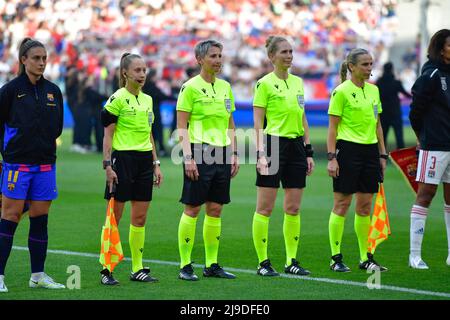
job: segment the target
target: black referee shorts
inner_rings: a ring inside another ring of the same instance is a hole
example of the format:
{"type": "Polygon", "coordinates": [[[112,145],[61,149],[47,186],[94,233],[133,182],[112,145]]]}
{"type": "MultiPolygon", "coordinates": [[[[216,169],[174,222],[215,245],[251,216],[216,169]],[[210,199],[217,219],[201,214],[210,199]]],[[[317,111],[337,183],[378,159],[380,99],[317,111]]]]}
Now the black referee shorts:
{"type": "Polygon", "coordinates": [[[199,176],[197,181],[190,180],[185,173],[185,167],[183,163],[183,170],[184,180],[182,194],[180,202],[187,205],[196,206],[202,205],[206,202],[213,202],[221,204],[226,204],[230,202],[230,189],[231,173],[230,148],[224,147],[216,147],[205,144],[191,144],[192,153],[197,165],[199,176]]]}
{"type": "Polygon", "coordinates": [[[260,187],[279,188],[281,180],[283,188],[296,188],[303,189],[306,185],[306,177],[307,167],[306,152],[303,137],[293,138],[293,139],[268,135],[264,137],[266,146],[265,151],[269,164],[269,175],[260,175],[257,170],[256,186],[260,187]]]}
{"type": "MultiPolygon", "coordinates": [[[[117,201],[123,202],[131,200],[138,201],[152,201],[153,179],[153,156],[151,151],[139,152],[141,151],[113,151],[111,159],[113,165],[112,167],[118,178],[118,183],[116,187],[116,191],[114,196],[117,201]]],[[[105,193],[104,198],[110,200],[110,196],[108,184],[105,189],[105,193]]]]}
{"type": "Polygon", "coordinates": [[[346,194],[352,194],[357,192],[366,193],[374,193],[378,192],[378,184],[381,180],[382,176],[378,146],[378,144],[371,144],[367,145],[341,140],[337,140],[336,147],[337,159],[339,166],[339,175],[337,178],[333,178],[333,191],[346,194]]]}

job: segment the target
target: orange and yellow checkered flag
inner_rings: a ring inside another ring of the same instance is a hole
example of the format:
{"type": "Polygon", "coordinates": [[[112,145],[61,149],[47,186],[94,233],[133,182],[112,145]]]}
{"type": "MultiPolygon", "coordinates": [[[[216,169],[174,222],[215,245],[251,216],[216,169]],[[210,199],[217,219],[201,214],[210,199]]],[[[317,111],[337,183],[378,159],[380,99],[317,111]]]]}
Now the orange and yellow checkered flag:
{"type": "Polygon", "coordinates": [[[388,215],[386,204],[386,200],[383,185],[384,184],[380,183],[379,190],[377,194],[375,203],[374,210],[371,221],[371,226],[369,231],[368,244],[368,252],[373,254],[377,246],[386,239],[391,233],[388,215]]]}
{"type": "Polygon", "coordinates": [[[112,273],[115,267],[124,257],[122,248],[120,238],[118,227],[115,219],[114,210],[114,199],[112,196],[108,204],[106,215],[106,220],[104,226],[102,227],[101,244],[101,248],[99,262],[106,268],[112,273]]]}

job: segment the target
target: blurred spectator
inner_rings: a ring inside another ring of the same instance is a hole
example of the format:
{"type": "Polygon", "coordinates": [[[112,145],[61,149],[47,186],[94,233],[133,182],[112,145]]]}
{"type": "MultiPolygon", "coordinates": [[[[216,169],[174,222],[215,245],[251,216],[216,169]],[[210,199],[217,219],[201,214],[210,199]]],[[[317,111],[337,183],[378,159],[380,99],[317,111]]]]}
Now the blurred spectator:
{"type": "Polygon", "coordinates": [[[401,93],[410,99],[412,97],[404,88],[401,82],[395,78],[393,64],[389,62],[383,65],[383,73],[376,83],[379,89],[383,111],[380,116],[381,124],[383,130],[385,147],[387,147],[387,139],[390,127],[393,127],[396,139],[397,149],[404,148],[404,146],[402,116],[400,101],[398,94],[401,93]]]}
{"type": "Polygon", "coordinates": [[[284,34],[292,39],[296,64],[292,71],[301,75],[311,75],[320,79],[325,75],[334,77],[338,72],[336,61],[341,61],[349,49],[362,46],[377,54],[376,61],[387,53],[396,29],[396,1],[379,0],[349,1],[314,0],[304,1],[270,0],[243,0],[237,3],[223,0],[163,1],[124,0],[112,1],[82,0],[51,0],[32,1],[12,0],[0,2],[0,82],[4,83],[17,68],[15,60],[17,41],[25,36],[34,36],[49,46],[49,68],[46,75],[52,81],[63,84],[67,65],[73,65],[79,70],[85,67],[88,75],[94,74],[99,80],[99,90],[107,95],[114,91],[114,70],[118,66],[121,51],[143,52],[143,58],[161,74],[164,85],[170,86],[172,81],[182,81],[185,65],[195,67],[196,61],[192,53],[194,44],[204,38],[214,38],[227,44],[222,77],[233,80],[237,100],[251,100],[251,89],[259,75],[265,72],[262,61],[266,60],[263,48],[264,39],[270,34],[284,34]],[[104,69],[109,70],[107,78],[103,78],[104,69]]]}
{"type": "Polygon", "coordinates": [[[73,140],[73,144],[70,150],[74,152],[81,153],[87,153],[91,151],[91,108],[88,99],[89,99],[86,95],[86,87],[89,81],[89,78],[84,71],[76,72],[77,78],[78,83],[76,87],[76,106],[74,110],[73,116],[74,120],[73,140]]]}
{"type": "Polygon", "coordinates": [[[73,145],[80,144],[80,141],[78,141],[78,133],[76,133],[78,128],[74,117],[76,110],[78,106],[78,78],[76,69],[73,67],[69,67],[66,74],[65,79],[66,98],[67,104],[73,118],[74,123],[73,130],[73,134],[72,143],[73,145]]]}
{"type": "Polygon", "coordinates": [[[87,80],[84,89],[83,95],[87,106],[89,111],[89,126],[87,132],[89,139],[89,144],[88,149],[96,152],[103,153],[103,146],[104,128],[101,121],[101,113],[103,106],[107,100],[108,96],[102,94],[95,88],[99,87],[95,85],[95,80],[94,76],[90,76],[87,80]],[[95,139],[95,145],[92,145],[90,139],[93,128],[95,139]]]}
{"type": "MultiPolygon", "coordinates": [[[[174,111],[174,116],[173,116],[169,135],[170,137],[168,142],[169,146],[170,147],[174,146],[178,138],[173,135],[177,125],[176,113],[174,111]]],[[[187,78],[185,79],[187,80],[195,76],[200,73],[200,68],[197,64],[195,67],[188,67],[185,72],[187,78]]],[[[172,87],[171,88],[171,94],[174,99],[178,99],[178,96],[181,89],[181,82],[177,83],[174,83],[172,87]]]]}
{"type": "Polygon", "coordinates": [[[399,79],[403,84],[406,91],[411,92],[412,87],[417,78],[417,75],[414,68],[411,65],[409,66],[404,67],[400,74],[399,79]]]}
{"type": "Polygon", "coordinates": [[[165,149],[161,116],[160,107],[161,102],[165,100],[172,100],[176,101],[176,99],[172,97],[167,95],[159,89],[156,83],[156,70],[150,69],[148,72],[145,84],[142,88],[142,92],[151,96],[153,101],[153,105],[154,121],[152,131],[154,140],[156,145],[155,147],[160,157],[167,156],[168,153],[165,149]]]}

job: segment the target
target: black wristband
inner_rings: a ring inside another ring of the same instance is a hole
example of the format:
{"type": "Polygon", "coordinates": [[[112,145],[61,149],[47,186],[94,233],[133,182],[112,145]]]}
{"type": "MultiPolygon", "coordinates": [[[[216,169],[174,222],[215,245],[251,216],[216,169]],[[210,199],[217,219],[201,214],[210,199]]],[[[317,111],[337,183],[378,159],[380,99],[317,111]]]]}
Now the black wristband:
{"type": "Polygon", "coordinates": [[[240,156],[239,155],[238,151],[234,151],[233,150],[232,155],[236,156],[240,156]]]}
{"type": "Polygon", "coordinates": [[[310,157],[312,158],[314,154],[314,151],[311,144],[306,144],[305,147],[306,157],[310,157]]]}
{"type": "Polygon", "coordinates": [[[388,154],[380,154],[380,158],[387,160],[388,160],[388,154]]]}
{"type": "Polygon", "coordinates": [[[337,153],[329,152],[328,151],[327,156],[328,161],[330,161],[336,158],[337,155],[335,154],[337,153]]]}
{"type": "Polygon", "coordinates": [[[265,152],[263,151],[256,151],[256,155],[257,159],[258,159],[263,156],[265,156],[265,152]]]}
{"type": "Polygon", "coordinates": [[[111,161],[109,160],[103,160],[103,164],[102,162],[103,166],[104,171],[106,168],[106,167],[111,166],[111,161]]]}

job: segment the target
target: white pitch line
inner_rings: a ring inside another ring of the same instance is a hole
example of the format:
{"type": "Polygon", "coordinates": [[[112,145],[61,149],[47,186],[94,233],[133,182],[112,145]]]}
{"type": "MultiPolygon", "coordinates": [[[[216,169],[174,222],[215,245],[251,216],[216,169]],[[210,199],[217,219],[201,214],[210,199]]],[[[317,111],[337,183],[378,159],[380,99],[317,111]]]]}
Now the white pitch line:
{"type": "MultiPolygon", "coordinates": [[[[299,280],[303,280],[321,282],[362,287],[367,288],[367,284],[362,282],[351,281],[326,278],[306,277],[293,276],[293,275],[280,274],[281,277],[299,280]]],[[[450,293],[429,291],[394,286],[386,285],[381,285],[380,289],[406,293],[450,298],[450,293]]],[[[93,258],[99,259],[99,254],[86,253],[60,250],[52,250],[50,249],[46,252],[55,254],[73,256],[77,256],[93,258]]],[[[178,262],[147,259],[143,259],[143,262],[158,264],[163,265],[179,266],[178,262]]],[[[232,268],[227,268],[227,270],[240,273],[252,274],[256,274],[255,270],[232,268]]],[[[28,251],[28,247],[12,246],[14,250],[28,251]]],[[[204,267],[204,265],[194,264],[195,267],[204,267]]],[[[131,261],[131,258],[124,258],[125,261],[131,261]]]]}

